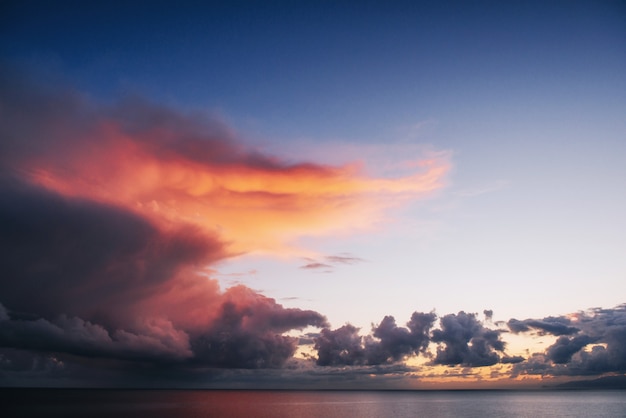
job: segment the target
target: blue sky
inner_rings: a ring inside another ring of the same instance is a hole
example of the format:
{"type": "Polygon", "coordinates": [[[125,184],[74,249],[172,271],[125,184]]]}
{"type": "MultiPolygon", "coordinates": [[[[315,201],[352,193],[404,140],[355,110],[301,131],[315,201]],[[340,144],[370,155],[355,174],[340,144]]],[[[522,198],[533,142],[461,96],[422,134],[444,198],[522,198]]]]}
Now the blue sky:
{"type": "MultiPolygon", "coordinates": [[[[88,108],[109,109],[100,113],[145,128],[155,107],[172,120],[188,117],[211,132],[268,157],[282,169],[288,164],[310,163],[318,167],[345,167],[356,162],[365,185],[388,178],[386,194],[364,185],[370,197],[344,211],[345,223],[300,223],[301,229],[279,229],[250,227],[250,236],[242,238],[241,227],[216,218],[210,233],[240,243],[237,254],[210,258],[206,265],[223,290],[239,283],[290,308],[320,312],[334,329],[351,322],[365,334],[386,315],[393,315],[402,326],[414,311],[448,313],[494,311],[494,320],[558,317],[590,308],[613,308],[626,301],[626,244],[626,120],[626,7],[620,1],[394,2],[177,2],[131,2],[127,5],[23,1],[3,4],[0,23],[2,65],[9,80],[23,76],[31,90],[78,96],[88,108]],[[400,179],[428,171],[409,164],[428,159],[446,170],[432,190],[411,189],[400,179]],[[275,247],[253,247],[257,239],[275,247]]],[[[57,193],[130,208],[129,201],[110,200],[65,178],[46,185],[57,193]]],[[[49,167],[5,153],[31,170],[49,167]]],[[[122,194],[117,183],[107,180],[97,187],[122,194]]],[[[340,169],[339,184],[352,174],[340,169]]],[[[19,309],[0,299],[9,312],[19,309]]]]}

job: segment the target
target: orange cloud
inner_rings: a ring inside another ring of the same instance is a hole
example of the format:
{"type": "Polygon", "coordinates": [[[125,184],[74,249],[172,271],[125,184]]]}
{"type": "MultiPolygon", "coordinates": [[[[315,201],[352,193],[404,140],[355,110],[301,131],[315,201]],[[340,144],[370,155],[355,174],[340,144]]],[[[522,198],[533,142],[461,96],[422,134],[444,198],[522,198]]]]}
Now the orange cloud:
{"type": "Polygon", "coordinates": [[[299,252],[293,245],[294,238],[305,235],[319,235],[365,228],[384,218],[385,210],[400,203],[422,197],[442,187],[450,165],[445,157],[412,161],[413,173],[397,178],[373,177],[365,174],[358,163],[334,166],[309,163],[290,164],[245,148],[223,133],[210,132],[198,122],[171,112],[136,104],[125,109],[125,113],[98,115],[87,129],[69,131],[66,136],[57,126],[56,137],[61,138],[50,153],[49,143],[44,154],[35,152],[20,161],[20,169],[26,170],[33,181],[62,194],[83,197],[117,205],[136,211],[165,227],[182,222],[189,223],[219,234],[234,254],[254,251],[278,254],[299,252]]]}

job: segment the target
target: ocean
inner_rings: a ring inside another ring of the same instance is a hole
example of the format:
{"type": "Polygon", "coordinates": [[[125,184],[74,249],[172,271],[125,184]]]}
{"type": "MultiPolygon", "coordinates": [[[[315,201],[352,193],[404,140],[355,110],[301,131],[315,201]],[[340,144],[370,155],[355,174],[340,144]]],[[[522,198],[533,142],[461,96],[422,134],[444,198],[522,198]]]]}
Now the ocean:
{"type": "Polygon", "coordinates": [[[370,418],[442,417],[525,417],[532,418],[555,417],[626,417],[626,391],[613,390],[574,391],[268,391],[224,390],[88,390],[52,389],[0,389],[0,416],[8,418],[31,417],[139,417],[178,418],[182,417],[249,418],[311,418],[315,417],[332,418],[345,418],[349,417],[370,418]]]}

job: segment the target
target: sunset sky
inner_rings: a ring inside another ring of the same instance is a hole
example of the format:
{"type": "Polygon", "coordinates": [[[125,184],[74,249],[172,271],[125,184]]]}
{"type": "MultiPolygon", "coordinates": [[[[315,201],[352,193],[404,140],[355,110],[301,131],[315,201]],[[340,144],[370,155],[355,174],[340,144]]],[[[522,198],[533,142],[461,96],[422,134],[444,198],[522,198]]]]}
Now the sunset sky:
{"type": "Polygon", "coordinates": [[[7,1],[0,11],[0,386],[399,388],[529,387],[626,374],[626,5],[621,1],[571,1],[307,2],[151,2],[7,1]]]}

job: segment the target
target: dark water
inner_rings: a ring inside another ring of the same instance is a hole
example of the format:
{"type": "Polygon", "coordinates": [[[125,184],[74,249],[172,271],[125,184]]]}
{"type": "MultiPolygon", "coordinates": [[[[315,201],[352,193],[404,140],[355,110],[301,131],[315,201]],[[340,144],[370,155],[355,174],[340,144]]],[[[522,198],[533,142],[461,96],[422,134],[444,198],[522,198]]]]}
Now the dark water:
{"type": "Polygon", "coordinates": [[[537,392],[515,391],[467,391],[453,392],[443,391],[421,392],[365,391],[228,391],[192,390],[28,390],[5,389],[0,391],[0,417],[160,417],[164,418],[185,417],[199,417],[250,418],[254,417],[291,418],[305,418],[314,417],[335,418],[358,417],[362,418],[453,417],[626,417],[626,391],[549,391],[537,392]]]}

